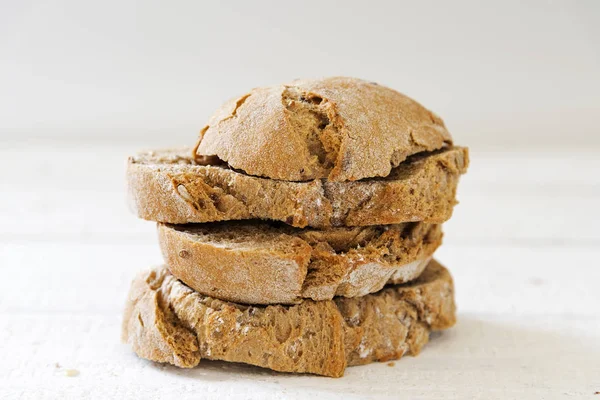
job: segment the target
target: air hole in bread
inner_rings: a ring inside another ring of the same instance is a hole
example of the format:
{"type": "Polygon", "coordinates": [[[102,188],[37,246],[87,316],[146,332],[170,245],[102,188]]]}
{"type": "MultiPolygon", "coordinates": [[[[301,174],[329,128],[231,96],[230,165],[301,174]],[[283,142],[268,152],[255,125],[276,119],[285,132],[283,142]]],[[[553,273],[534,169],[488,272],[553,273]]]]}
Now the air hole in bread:
{"type": "Polygon", "coordinates": [[[318,96],[312,96],[308,98],[309,101],[314,104],[319,105],[322,103],[323,99],[322,97],[318,96]]]}

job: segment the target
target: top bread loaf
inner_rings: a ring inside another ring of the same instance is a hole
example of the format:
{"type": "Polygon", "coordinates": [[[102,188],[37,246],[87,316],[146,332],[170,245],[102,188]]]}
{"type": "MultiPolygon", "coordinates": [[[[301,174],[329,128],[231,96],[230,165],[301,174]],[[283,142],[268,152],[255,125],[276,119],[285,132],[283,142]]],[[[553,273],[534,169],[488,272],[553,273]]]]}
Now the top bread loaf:
{"type": "Polygon", "coordinates": [[[374,83],[352,78],[335,77],[318,80],[298,80],[284,85],[255,89],[240,97],[226,103],[211,117],[207,126],[202,130],[195,152],[199,156],[214,156],[246,174],[288,181],[304,181],[324,178],[330,181],[353,181],[367,178],[388,176],[391,170],[411,155],[425,151],[433,151],[452,144],[451,136],[440,118],[413,100],[396,91],[374,83]]]}

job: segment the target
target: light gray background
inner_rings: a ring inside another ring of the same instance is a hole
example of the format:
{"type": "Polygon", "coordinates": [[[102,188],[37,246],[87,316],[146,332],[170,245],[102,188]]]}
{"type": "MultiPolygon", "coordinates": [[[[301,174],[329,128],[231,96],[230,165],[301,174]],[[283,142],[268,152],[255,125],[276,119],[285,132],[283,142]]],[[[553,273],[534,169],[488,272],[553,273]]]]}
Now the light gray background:
{"type": "Polygon", "coordinates": [[[11,141],[45,140],[58,141],[125,141],[145,146],[191,144],[211,113],[226,99],[243,93],[251,87],[284,82],[293,78],[338,75],[354,76],[376,81],[406,93],[442,116],[458,142],[475,147],[511,148],[572,146],[579,147],[600,144],[597,119],[600,113],[600,1],[460,1],[456,2],[348,1],[257,2],[77,1],[0,1],[0,139],[11,141]]]}

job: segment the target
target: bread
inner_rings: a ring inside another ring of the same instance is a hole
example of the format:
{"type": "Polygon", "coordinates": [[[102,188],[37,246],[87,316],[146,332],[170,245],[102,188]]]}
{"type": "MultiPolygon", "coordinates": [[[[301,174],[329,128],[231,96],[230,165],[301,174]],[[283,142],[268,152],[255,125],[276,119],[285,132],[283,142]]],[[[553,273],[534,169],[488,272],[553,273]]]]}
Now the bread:
{"type": "Polygon", "coordinates": [[[466,172],[468,164],[468,149],[459,147],[452,147],[431,153],[413,156],[395,168],[387,177],[353,182],[334,182],[323,180],[316,180],[308,182],[287,182],[249,176],[220,165],[200,165],[191,157],[189,149],[154,151],[143,153],[129,158],[127,169],[128,193],[132,209],[143,219],[176,224],[249,219],[266,219],[282,221],[297,227],[359,226],[391,224],[415,221],[441,223],[450,218],[455,201],[456,188],[460,175],[466,172]]]}
{"type": "Polygon", "coordinates": [[[203,156],[216,156],[233,167],[251,175],[290,181],[302,181],[326,178],[331,181],[351,181],[374,177],[384,177],[410,155],[425,151],[433,151],[451,143],[451,136],[440,118],[413,100],[393,90],[375,83],[352,78],[335,77],[317,80],[300,80],[277,86],[254,89],[240,97],[224,104],[210,119],[207,126],[202,130],[196,153],[203,156]]]}
{"type": "Polygon", "coordinates": [[[306,300],[297,305],[246,306],[214,299],[195,292],[169,274],[164,267],[139,274],[132,283],[124,315],[122,337],[140,357],[185,368],[193,367],[199,364],[201,358],[246,363],[278,371],[316,374],[337,377],[342,376],[346,367],[399,358],[408,353],[416,356],[427,341],[430,330],[446,329],[455,323],[455,309],[452,279],[446,269],[433,260],[420,277],[412,283],[387,287],[377,293],[355,298],[340,298],[318,302],[306,300]]]}
{"type": "Polygon", "coordinates": [[[355,297],[378,291],[387,283],[403,283],[415,279],[422,272],[433,253],[441,243],[442,235],[441,226],[423,223],[349,228],[335,228],[327,230],[300,229],[257,222],[237,223],[224,223],[192,225],[158,225],[160,246],[166,263],[172,274],[196,291],[219,299],[248,304],[290,304],[300,302],[303,297],[315,300],[329,300],[335,296],[355,297]]]}
{"type": "Polygon", "coordinates": [[[219,299],[248,304],[291,304],[300,302],[304,297],[316,300],[328,300],[336,296],[355,297],[378,291],[387,283],[404,283],[418,277],[441,242],[442,237],[441,226],[423,223],[412,223],[383,226],[344,228],[334,228],[326,230],[301,229],[260,222],[223,222],[207,224],[187,225],[158,225],[160,245],[166,264],[173,275],[198,292],[219,299]]]}

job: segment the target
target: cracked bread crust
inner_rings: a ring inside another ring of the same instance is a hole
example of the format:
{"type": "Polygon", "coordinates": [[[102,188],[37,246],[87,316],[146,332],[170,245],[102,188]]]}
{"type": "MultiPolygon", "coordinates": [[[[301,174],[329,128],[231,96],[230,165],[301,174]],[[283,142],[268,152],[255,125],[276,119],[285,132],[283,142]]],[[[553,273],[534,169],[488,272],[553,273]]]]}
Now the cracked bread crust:
{"type": "Polygon", "coordinates": [[[201,165],[191,156],[189,149],[150,151],[129,158],[127,168],[128,195],[131,208],[140,218],[161,222],[178,224],[250,219],[278,220],[296,227],[366,226],[421,221],[440,224],[450,218],[455,203],[456,189],[460,175],[465,173],[469,163],[468,149],[460,147],[451,147],[430,153],[412,156],[393,170],[387,177],[353,182],[333,182],[325,180],[315,180],[307,182],[290,182],[254,177],[233,170],[221,165],[201,165]]]}
{"type": "Polygon", "coordinates": [[[227,222],[222,223],[191,225],[158,225],[159,242],[165,262],[172,274],[189,286],[200,293],[224,300],[247,304],[295,304],[306,298],[317,300],[328,300],[336,296],[355,297],[378,291],[387,283],[399,284],[415,279],[421,274],[434,252],[441,244],[442,236],[441,225],[418,223],[322,230],[293,228],[285,225],[277,226],[261,222],[227,222]]]}
{"type": "Polygon", "coordinates": [[[325,178],[331,181],[355,181],[365,178],[384,177],[409,156],[417,153],[439,149],[453,142],[441,118],[401,93],[376,83],[353,78],[334,77],[315,80],[299,80],[283,85],[254,89],[241,97],[225,103],[210,119],[207,126],[202,130],[195,150],[198,156],[215,156],[250,175],[290,181],[303,181],[325,178]]]}
{"type": "Polygon", "coordinates": [[[140,273],[132,283],[125,310],[122,329],[122,340],[130,345],[139,356],[154,361],[189,368],[197,366],[202,358],[244,363],[283,372],[309,373],[334,377],[342,376],[346,367],[401,358],[405,354],[417,355],[428,340],[430,330],[449,329],[455,322],[454,287],[449,271],[433,260],[418,279],[409,284],[389,286],[377,293],[355,298],[341,298],[318,302],[306,300],[297,305],[246,306],[214,299],[197,293],[176,279],[164,267],[140,273]]]}

